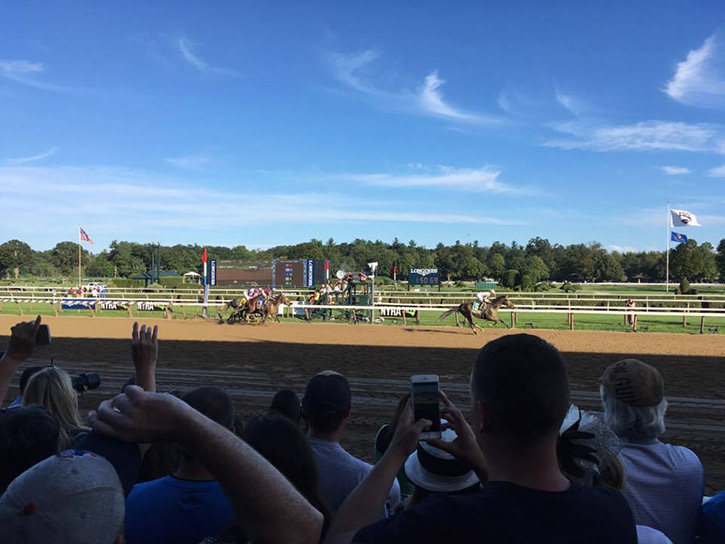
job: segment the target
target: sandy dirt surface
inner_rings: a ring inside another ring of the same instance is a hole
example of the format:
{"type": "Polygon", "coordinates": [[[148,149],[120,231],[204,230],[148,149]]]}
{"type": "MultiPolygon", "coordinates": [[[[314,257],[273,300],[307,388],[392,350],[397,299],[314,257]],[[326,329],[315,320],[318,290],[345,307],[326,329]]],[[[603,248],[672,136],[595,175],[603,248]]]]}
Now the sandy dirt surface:
{"type": "MultiPolygon", "coordinates": [[[[229,390],[243,419],[264,412],[276,390],[289,387],[302,394],[307,378],[322,369],[335,369],[349,377],[353,391],[353,412],[344,445],[356,455],[371,460],[372,444],[377,428],[391,416],[398,399],[407,391],[410,374],[433,373],[440,374],[442,387],[464,408],[468,403],[467,380],[477,350],[488,341],[508,332],[490,329],[476,337],[463,328],[326,324],[219,325],[211,321],[147,320],[160,326],[159,390],[188,390],[203,384],[221,385],[229,390]]],[[[584,331],[528,331],[547,339],[563,351],[569,370],[573,401],[583,408],[597,408],[597,380],[606,366],[624,357],[637,357],[657,367],[663,374],[670,403],[667,440],[689,446],[699,454],[706,468],[708,493],[725,486],[725,338],[715,336],[619,333],[584,331]]],[[[85,410],[96,406],[99,401],[117,392],[133,371],[128,343],[132,319],[99,318],[46,318],[52,329],[53,346],[39,349],[34,360],[45,362],[51,358],[71,372],[96,371],[103,375],[101,388],[82,397],[81,405],[85,410]]],[[[0,331],[8,331],[18,317],[0,315],[0,331]]],[[[0,345],[5,345],[8,338],[2,337],[0,345]]]]}

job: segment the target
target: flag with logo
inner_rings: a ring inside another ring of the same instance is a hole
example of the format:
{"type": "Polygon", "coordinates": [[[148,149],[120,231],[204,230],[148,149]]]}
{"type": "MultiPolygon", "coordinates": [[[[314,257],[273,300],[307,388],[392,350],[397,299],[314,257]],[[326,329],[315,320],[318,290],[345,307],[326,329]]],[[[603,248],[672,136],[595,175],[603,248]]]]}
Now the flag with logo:
{"type": "Polygon", "coordinates": [[[683,210],[670,209],[671,219],[671,226],[674,227],[701,226],[698,222],[696,217],[693,213],[683,210]]]}
{"type": "Polygon", "coordinates": [[[80,241],[84,241],[90,243],[91,245],[95,245],[93,241],[87,233],[80,226],[79,228],[79,239],[80,241]]]}
{"type": "Polygon", "coordinates": [[[688,237],[686,235],[672,231],[671,234],[671,241],[678,243],[683,243],[688,241],[688,237]]]}

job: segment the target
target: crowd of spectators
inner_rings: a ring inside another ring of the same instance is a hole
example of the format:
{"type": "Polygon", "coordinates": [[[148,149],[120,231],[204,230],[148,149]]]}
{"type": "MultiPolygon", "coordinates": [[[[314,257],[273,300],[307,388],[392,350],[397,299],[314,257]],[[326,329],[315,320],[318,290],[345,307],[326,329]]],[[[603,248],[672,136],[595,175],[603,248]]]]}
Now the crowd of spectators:
{"type": "MultiPolygon", "coordinates": [[[[23,368],[18,398],[0,412],[0,540],[9,543],[153,543],[326,542],[407,542],[708,543],[725,541],[725,493],[704,501],[704,470],[696,454],[686,448],[662,442],[667,405],[664,380],[654,367],[630,358],[610,365],[599,380],[602,413],[584,412],[571,404],[568,377],[561,352],[542,339],[528,334],[508,334],[483,346],[472,365],[469,418],[441,391],[442,437],[419,440],[431,420],[414,420],[411,396],[402,397],[390,419],[369,442],[376,463],[372,466],[343,449],[346,426],[354,409],[350,383],[339,372],[323,371],[310,378],[301,398],[291,389],[276,393],[267,413],[243,424],[227,391],[205,385],[184,393],[156,391],[157,328],[134,325],[130,341],[135,373],[119,394],[103,402],[82,421],[76,392],[67,373],[56,366],[23,368]]],[[[12,327],[9,344],[0,360],[0,403],[8,395],[12,379],[31,355],[41,318],[12,327]]]]}

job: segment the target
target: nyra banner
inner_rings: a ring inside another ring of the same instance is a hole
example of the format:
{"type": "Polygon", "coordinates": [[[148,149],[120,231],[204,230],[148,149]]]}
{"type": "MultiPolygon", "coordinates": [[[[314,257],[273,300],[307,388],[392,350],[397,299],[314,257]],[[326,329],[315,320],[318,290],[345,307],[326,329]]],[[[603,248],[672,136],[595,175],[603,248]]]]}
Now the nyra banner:
{"type": "Polygon", "coordinates": [[[94,299],[63,298],[61,302],[61,306],[63,310],[82,310],[95,309],[96,305],[98,301],[94,299]]]}
{"type": "Polygon", "coordinates": [[[164,302],[148,301],[137,301],[136,305],[136,309],[140,311],[162,311],[166,309],[169,304],[164,302]]]}

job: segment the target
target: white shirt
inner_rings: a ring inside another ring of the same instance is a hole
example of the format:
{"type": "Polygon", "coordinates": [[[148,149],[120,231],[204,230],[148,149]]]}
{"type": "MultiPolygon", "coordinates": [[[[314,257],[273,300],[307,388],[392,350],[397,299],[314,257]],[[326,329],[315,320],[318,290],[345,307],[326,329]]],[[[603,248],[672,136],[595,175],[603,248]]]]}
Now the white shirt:
{"type": "Polygon", "coordinates": [[[658,440],[653,440],[646,442],[627,442],[620,454],[625,470],[626,478],[624,495],[632,510],[637,524],[645,525],[660,531],[677,544],[694,542],[704,488],[704,469],[697,455],[687,448],[663,443],[658,440]]]}

